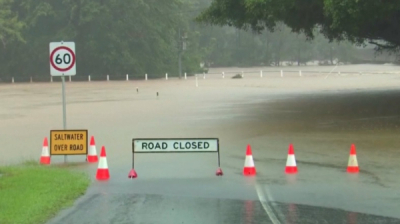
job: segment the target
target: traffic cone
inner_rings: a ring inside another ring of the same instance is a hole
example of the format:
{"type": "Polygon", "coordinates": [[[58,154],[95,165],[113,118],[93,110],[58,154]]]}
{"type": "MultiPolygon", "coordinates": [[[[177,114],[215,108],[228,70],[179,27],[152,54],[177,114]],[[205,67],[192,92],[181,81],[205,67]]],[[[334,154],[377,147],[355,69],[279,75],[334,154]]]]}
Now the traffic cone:
{"type": "Polygon", "coordinates": [[[298,172],[296,163],[294,151],[293,146],[292,144],[289,145],[287,161],[286,165],[285,172],[289,174],[297,173],[298,172]]]}
{"type": "Polygon", "coordinates": [[[245,162],[243,171],[243,175],[246,176],[252,176],[256,175],[256,171],[253,159],[251,147],[250,145],[247,146],[245,162]]]}
{"type": "Polygon", "coordinates": [[[40,159],[40,163],[43,164],[50,164],[50,157],[48,145],[48,141],[47,137],[45,137],[43,143],[42,151],[40,159]]]}
{"type": "Polygon", "coordinates": [[[110,177],[108,166],[107,162],[106,155],[105,147],[103,146],[101,149],[100,159],[99,160],[98,167],[96,175],[96,179],[99,180],[108,180],[110,177]]]}
{"type": "Polygon", "coordinates": [[[91,139],[88,153],[87,157],[87,161],[90,163],[93,163],[98,162],[97,152],[95,144],[95,141],[93,136],[91,136],[91,139]]]}
{"type": "Polygon", "coordinates": [[[354,144],[351,145],[349,160],[348,159],[348,163],[347,172],[352,173],[357,173],[359,172],[359,168],[357,159],[356,154],[356,148],[354,144]]]}

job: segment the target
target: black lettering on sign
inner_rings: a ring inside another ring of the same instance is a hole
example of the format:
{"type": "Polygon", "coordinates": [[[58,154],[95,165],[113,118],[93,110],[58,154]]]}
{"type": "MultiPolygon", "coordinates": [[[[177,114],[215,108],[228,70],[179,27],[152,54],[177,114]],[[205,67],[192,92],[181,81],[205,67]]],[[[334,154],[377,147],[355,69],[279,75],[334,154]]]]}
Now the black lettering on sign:
{"type": "Polygon", "coordinates": [[[165,142],[163,142],[162,145],[162,149],[164,149],[164,150],[168,148],[168,144],[165,142]]]}
{"type": "Polygon", "coordinates": [[[148,147],[150,150],[154,149],[154,143],[148,143],[148,147]]]}
{"type": "Polygon", "coordinates": [[[146,142],[142,142],[142,149],[147,149],[147,143],[146,142]]]}
{"type": "Polygon", "coordinates": [[[185,148],[188,149],[192,148],[191,147],[191,143],[190,142],[186,142],[185,144],[185,148]]]}
{"type": "Polygon", "coordinates": [[[82,140],[83,138],[83,134],[80,134],[80,138],[77,140],[82,140]]]}
{"type": "Polygon", "coordinates": [[[61,145],[54,145],[54,150],[57,151],[66,151],[67,149],[67,145],[63,144],[59,144],[61,145]]]}
{"type": "Polygon", "coordinates": [[[75,144],[71,144],[70,147],[70,151],[74,151],[81,150],[79,151],[83,150],[83,145],[81,144],[79,145],[75,144]]]}
{"type": "Polygon", "coordinates": [[[203,142],[198,142],[198,149],[203,149],[202,146],[203,142]]]}
{"type": "Polygon", "coordinates": [[[210,145],[208,142],[204,142],[204,149],[208,149],[210,145]]]}
{"type": "Polygon", "coordinates": [[[197,147],[196,142],[192,142],[192,147],[193,149],[197,149],[197,147]]]}
{"type": "Polygon", "coordinates": [[[173,145],[174,149],[178,149],[178,142],[174,142],[173,145]]]}
{"type": "Polygon", "coordinates": [[[157,142],[155,145],[155,149],[161,149],[160,143],[157,142]]]}

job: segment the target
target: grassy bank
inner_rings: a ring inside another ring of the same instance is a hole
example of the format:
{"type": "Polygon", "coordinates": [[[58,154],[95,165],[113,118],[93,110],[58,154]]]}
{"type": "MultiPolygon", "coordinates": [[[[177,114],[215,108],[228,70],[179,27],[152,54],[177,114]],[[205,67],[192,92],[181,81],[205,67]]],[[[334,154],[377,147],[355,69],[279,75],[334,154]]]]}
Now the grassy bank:
{"type": "Polygon", "coordinates": [[[84,194],[89,185],[90,181],[86,174],[72,171],[67,168],[63,168],[47,166],[41,166],[33,162],[29,162],[24,164],[16,166],[0,167],[0,224],[15,224],[13,223],[29,224],[44,223],[61,209],[72,204],[75,199],[84,194]]]}

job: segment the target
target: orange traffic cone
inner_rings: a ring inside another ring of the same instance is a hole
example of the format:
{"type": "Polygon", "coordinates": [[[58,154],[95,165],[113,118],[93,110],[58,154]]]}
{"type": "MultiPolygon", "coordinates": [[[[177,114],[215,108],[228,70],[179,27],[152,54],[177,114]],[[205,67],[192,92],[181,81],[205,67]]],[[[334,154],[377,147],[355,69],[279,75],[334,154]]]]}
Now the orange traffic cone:
{"type": "Polygon", "coordinates": [[[256,171],[253,159],[251,147],[250,145],[247,146],[245,162],[243,171],[243,175],[246,176],[252,176],[256,175],[256,171]]]}
{"type": "Polygon", "coordinates": [[[98,167],[96,175],[96,179],[99,180],[108,180],[110,177],[108,166],[107,162],[106,155],[105,147],[103,146],[101,149],[100,159],[99,160],[98,167]]]}
{"type": "Polygon", "coordinates": [[[50,157],[48,145],[48,141],[47,137],[45,137],[43,143],[42,151],[40,161],[41,164],[50,164],[50,157]]]}
{"type": "Polygon", "coordinates": [[[87,161],[90,163],[93,163],[98,162],[97,152],[95,144],[95,141],[93,136],[91,136],[91,139],[88,153],[87,157],[87,161]]]}
{"type": "Polygon", "coordinates": [[[285,172],[289,174],[297,173],[298,172],[296,163],[294,151],[293,146],[292,144],[289,145],[287,161],[286,165],[285,172]]]}
{"type": "Polygon", "coordinates": [[[357,173],[359,172],[359,168],[357,159],[356,154],[356,148],[354,144],[351,145],[349,160],[348,159],[348,163],[347,172],[352,173],[357,173]]]}

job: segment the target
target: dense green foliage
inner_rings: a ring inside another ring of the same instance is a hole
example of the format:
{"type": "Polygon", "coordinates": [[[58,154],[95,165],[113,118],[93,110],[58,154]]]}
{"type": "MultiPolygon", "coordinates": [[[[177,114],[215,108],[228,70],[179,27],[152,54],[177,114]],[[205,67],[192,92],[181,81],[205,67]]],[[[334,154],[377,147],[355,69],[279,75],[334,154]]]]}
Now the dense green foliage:
{"type": "Polygon", "coordinates": [[[214,0],[211,6],[201,14],[198,19],[204,22],[220,25],[230,25],[239,28],[250,28],[257,31],[267,28],[273,30],[280,21],[292,28],[291,29],[296,32],[303,32],[309,37],[313,38],[316,28],[331,40],[341,40],[346,39],[359,44],[369,41],[376,44],[382,48],[398,49],[400,45],[400,26],[397,25],[400,18],[400,1],[368,0],[256,0],[214,0]]]}
{"type": "MultiPolygon", "coordinates": [[[[178,28],[184,29],[189,25],[188,21],[192,20],[187,13],[179,13],[190,10],[193,5],[183,0],[137,0],[131,1],[111,0],[107,1],[89,0],[63,0],[57,1],[35,0],[0,0],[0,21],[7,21],[5,29],[0,25],[0,36],[5,44],[0,49],[1,60],[0,65],[0,72],[2,76],[13,75],[28,76],[33,74],[49,76],[49,64],[48,60],[49,42],[56,41],[76,41],[76,46],[78,75],[120,75],[124,74],[143,75],[147,73],[151,76],[161,75],[166,72],[177,74],[178,28]]],[[[199,68],[199,61],[184,60],[186,72],[196,72],[199,68]]],[[[190,51],[185,54],[189,59],[196,52],[190,51]]]]}
{"type": "MultiPolygon", "coordinates": [[[[112,79],[119,78],[123,79],[125,74],[142,78],[146,72],[150,78],[161,77],[167,72],[172,76],[178,76],[178,54],[184,43],[188,47],[183,52],[182,62],[183,72],[190,74],[203,71],[199,63],[214,66],[229,66],[280,65],[282,61],[292,61],[296,64],[315,59],[331,61],[336,58],[342,61],[351,61],[353,47],[347,43],[343,44],[331,43],[318,34],[313,42],[307,42],[305,35],[292,33],[290,29],[281,23],[276,23],[274,32],[265,31],[258,34],[226,26],[222,27],[205,26],[194,21],[197,16],[211,4],[211,0],[94,0],[62,0],[58,1],[40,0],[0,0],[0,81],[10,80],[10,76],[17,80],[28,80],[31,75],[36,80],[49,80],[49,42],[72,41],[76,42],[77,66],[77,76],[75,80],[86,80],[88,74],[94,79],[104,79],[108,73],[112,79]],[[185,41],[179,38],[180,34],[187,37],[185,41]]],[[[235,16],[235,10],[229,13],[235,16]]]]}

